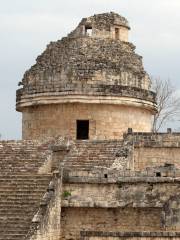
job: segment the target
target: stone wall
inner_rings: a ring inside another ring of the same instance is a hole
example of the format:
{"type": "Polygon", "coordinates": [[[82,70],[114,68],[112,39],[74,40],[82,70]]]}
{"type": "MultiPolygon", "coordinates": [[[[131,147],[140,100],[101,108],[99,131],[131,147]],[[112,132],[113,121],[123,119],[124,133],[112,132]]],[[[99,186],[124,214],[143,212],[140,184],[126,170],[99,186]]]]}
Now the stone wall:
{"type": "Polygon", "coordinates": [[[180,164],[179,160],[180,156],[180,134],[178,133],[154,133],[156,134],[150,133],[137,133],[135,132],[133,133],[125,136],[125,138],[134,143],[134,166],[135,170],[139,170],[141,171],[151,167],[155,167],[162,166],[165,164],[174,164],[176,168],[180,168],[180,164]]]}
{"type": "Polygon", "coordinates": [[[87,231],[82,231],[81,234],[81,239],[84,240],[100,240],[98,239],[104,240],[108,239],[113,240],[119,240],[117,239],[126,240],[175,240],[179,239],[180,235],[180,233],[178,232],[105,232],[87,231]]]}
{"type": "Polygon", "coordinates": [[[123,207],[144,208],[159,208],[163,209],[164,205],[170,198],[179,194],[178,186],[180,181],[173,182],[166,180],[163,182],[157,179],[156,182],[150,179],[146,182],[145,180],[141,180],[141,182],[134,178],[126,182],[120,179],[118,183],[99,182],[97,178],[95,182],[81,182],[77,183],[78,178],[71,183],[73,184],[65,184],[63,190],[69,192],[70,196],[66,199],[67,198],[63,199],[62,206],[67,207],[90,207],[113,208],[123,207]],[[134,184],[132,183],[134,179],[134,184]]]}
{"type": "Polygon", "coordinates": [[[32,107],[24,110],[23,115],[23,125],[22,129],[23,133],[23,139],[41,139],[45,137],[67,136],[68,137],[74,139],[76,138],[76,120],[89,120],[89,135],[90,139],[117,139],[121,138],[124,132],[128,127],[132,127],[138,131],[150,131],[151,127],[151,114],[149,111],[138,108],[129,107],[112,105],[88,104],[64,104],[58,105],[52,105],[32,107]]]}
{"type": "Polygon", "coordinates": [[[180,168],[180,163],[179,158],[180,160],[180,148],[168,148],[162,147],[160,148],[156,147],[149,148],[151,147],[141,147],[139,148],[135,148],[134,153],[134,164],[135,170],[145,170],[146,168],[153,167],[163,166],[165,164],[173,164],[178,168],[180,168]]]}
{"type": "Polygon", "coordinates": [[[62,208],[61,216],[62,224],[62,240],[69,239],[80,239],[80,231],[102,231],[109,232],[122,230],[120,231],[157,231],[161,229],[160,222],[160,209],[133,209],[129,208],[123,209],[115,209],[109,208],[111,209],[95,208],[83,208],[77,207],[79,208],[62,208]]]}
{"type": "MultiPolygon", "coordinates": [[[[98,211],[102,211],[101,215],[113,209],[114,213],[115,213],[124,209],[129,212],[129,215],[123,214],[125,217],[132,216],[138,208],[140,212],[146,211],[145,217],[152,219],[151,214],[152,212],[158,222],[158,225],[154,218],[156,229],[154,226],[154,231],[180,231],[180,221],[179,180],[172,178],[166,178],[150,177],[151,178],[144,177],[140,178],[129,177],[131,178],[122,177],[117,180],[110,177],[106,174],[105,178],[91,177],[87,178],[86,176],[77,178],[78,172],[76,172],[76,177],[68,179],[67,177],[63,186],[63,191],[62,207],[72,209],[70,211],[75,208],[90,208],[90,211],[98,211]],[[63,195],[64,193],[69,193],[65,195],[63,195]],[[156,210],[158,214],[155,214],[156,210]]],[[[147,228],[143,227],[146,222],[145,218],[136,229],[138,231],[153,231],[153,229],[147,230],[151,226],[149,220],[147,220],[147,228]]],[[[106,222],[104,219],[104,227],[108,224],[114,226],[114,223],[110,221],[111,217],[106,222]]],[[[126,231],[131,231],[132,226],[131,223],[129,228],[125,227],[126,231]]],[[[87,230],[93,231],[93,227],[87,230]]],[[[125,219],[127,224],[129,220],[125,219]]],[[[73,221],[73,217],[71,217],[71,221],[73,221]]],[[[105,231],[102,229],[98,229],[99,230],[105,231]]]]}

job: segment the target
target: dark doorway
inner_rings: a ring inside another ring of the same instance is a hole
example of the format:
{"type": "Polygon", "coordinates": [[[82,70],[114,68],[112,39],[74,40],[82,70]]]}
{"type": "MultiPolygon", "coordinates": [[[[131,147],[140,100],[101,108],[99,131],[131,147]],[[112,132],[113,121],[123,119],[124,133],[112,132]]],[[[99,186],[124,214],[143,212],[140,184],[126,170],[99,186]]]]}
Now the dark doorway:
{"type": "Polygon", "coordinates": [[[77,132],[76,130],[77,135],[77,137],[76,135],[77,140],[82,140],[89,139],[89,120],[77,120],[77,132]]]}

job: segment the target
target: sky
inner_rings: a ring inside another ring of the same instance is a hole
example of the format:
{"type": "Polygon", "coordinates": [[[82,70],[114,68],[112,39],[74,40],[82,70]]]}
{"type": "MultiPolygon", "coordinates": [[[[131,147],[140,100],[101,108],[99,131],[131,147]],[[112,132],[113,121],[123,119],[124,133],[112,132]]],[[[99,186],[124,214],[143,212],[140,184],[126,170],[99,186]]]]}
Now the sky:
{"type": "MultiPolygon", "coordinates": [[[[1,139],[21,139],[21,113],[15,112],[15,96],[18,83],[22,78],[25,71],[35,64],[35,60],[45,49],[47,44],[51,41],[55,41],[65,36],[76,27],[82,18],[99,13],[114,11],[127,18],[131,26],[130,41],[136,45],[136,52],[142,56],[145,69],[153,78],[169,79],[180,93],[180,34],[180,0],[83,0],[15,0],[0,0],[0,129],[1,139]]],[[[178,123],[174,126],[167,126],[177,128],[178,123]]]]}

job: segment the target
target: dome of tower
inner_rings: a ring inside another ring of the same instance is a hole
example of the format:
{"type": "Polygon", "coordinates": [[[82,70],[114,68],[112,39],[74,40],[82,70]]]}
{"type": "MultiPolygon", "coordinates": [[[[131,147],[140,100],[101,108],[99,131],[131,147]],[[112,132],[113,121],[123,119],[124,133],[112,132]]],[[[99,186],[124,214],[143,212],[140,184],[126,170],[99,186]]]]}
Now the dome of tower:
{"type": "Polygon", "coordinates": [[[138,55],[134,52],[135,46],[131,43],[114,38],[110,36],[114,29],[110,29],[115,26],[122,26],[129,29],[128,21],[119,15],[114,13],[106,13],[104,14],[99,14],[82,20],[78,27],[67,37],[56,42],[52,42],[48,45],[46,50],[39,56],[38,56],[36,64],[33,66],[26,72],[22,81],[23,88],[17,92],[17,109],[19,104],[20,106],[22,96],[25,95],[48,93],[52,95],[59,93],[60,95],[73,93],[86,94],[111,94],[118,95],[127,94],[127,90],[131,94],[142,95],[138,97],[146,97],[154,102],[154,96],[152,92],[146,91],[150,89],[151,82],[147,74],[144,70],[142,62],[142,57],[138,55]],[[87,26],[92,28],[92,35],[90,36],[83,31],[87,26]],[[108,35],[105,31],[106,31],[110,34],[108,35]]]}

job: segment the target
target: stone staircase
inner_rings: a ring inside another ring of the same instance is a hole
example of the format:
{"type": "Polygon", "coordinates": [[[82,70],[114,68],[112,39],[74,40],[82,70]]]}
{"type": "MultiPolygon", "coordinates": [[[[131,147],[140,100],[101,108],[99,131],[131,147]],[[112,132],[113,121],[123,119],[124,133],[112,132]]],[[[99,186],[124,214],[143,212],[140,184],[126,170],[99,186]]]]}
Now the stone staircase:
{"type": "Polygon", "coordinates": [[[43,164],[48,148],[46,145],[42,145],[36,142],[32,141],[6,141],[0,142],[0,240],[23,240],[28,232],[33,218],[38,211],[41,200],[47,189],[52,177],[51,174],[38,174],[39,167],[43,164]]]}
{"type": "Polygon", "coordinates": [[[25,173],[23,174],[37,172],[39,168],[43,163],[48,152],[48,146],[47,144],[43,144],[37,141],[27,141],[24,140],[20,141],[0,141],[0,173],[6,174],[13,173],[25,173]]]}
{"type": "Polygon", "coordinates": [[[72,169],[83,168],[90,169],[94,167],[110,167],[113,163],[115,160],[117,151],[123,146],[123,141],[117,140],[98,140],[94,141],[84,140],[82,141],[76,141],[74,145],[72,147],[68,155],[66,156],[65,161],[65,166],[72,169]]]}

